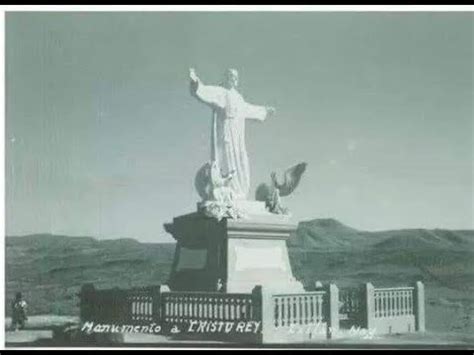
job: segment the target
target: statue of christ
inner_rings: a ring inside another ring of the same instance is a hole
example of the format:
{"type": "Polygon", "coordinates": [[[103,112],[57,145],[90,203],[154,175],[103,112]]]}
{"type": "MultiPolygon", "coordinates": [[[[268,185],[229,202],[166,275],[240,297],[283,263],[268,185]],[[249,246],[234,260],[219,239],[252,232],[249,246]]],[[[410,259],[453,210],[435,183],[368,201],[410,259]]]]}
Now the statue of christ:
{"type": "Polygon", "coordinates": [[[245,141],[245,119],[252,119],[262,121],[274,114],[275,109],[271,107],[248,104],[237,90],[238,84],[238,72],[234,69],[227,69],[223,86],[214,86],[204,85],[196,74],[195,70],[190,68],[190,85],[192,95],[212,108],[211,155],[211,161],[216,162],[223,176],[232,175],[230,185],[236,199],[246,199],[250,188],[250,179],[249,164],[245,141]]]}

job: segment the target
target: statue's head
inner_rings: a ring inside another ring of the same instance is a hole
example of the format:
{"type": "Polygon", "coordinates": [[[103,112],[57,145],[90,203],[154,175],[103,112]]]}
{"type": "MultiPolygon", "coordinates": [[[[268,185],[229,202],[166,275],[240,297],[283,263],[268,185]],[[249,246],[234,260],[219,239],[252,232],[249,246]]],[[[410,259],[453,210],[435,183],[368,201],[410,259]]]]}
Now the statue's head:
{"type": "Polygon", "coordinates": [[[228,68],[225,74],[225,84],[227,88],[236,88],[238,85],[239,79],[239,75],[237,70],[235,69],[230,68],[229,70],[228,68]]]}

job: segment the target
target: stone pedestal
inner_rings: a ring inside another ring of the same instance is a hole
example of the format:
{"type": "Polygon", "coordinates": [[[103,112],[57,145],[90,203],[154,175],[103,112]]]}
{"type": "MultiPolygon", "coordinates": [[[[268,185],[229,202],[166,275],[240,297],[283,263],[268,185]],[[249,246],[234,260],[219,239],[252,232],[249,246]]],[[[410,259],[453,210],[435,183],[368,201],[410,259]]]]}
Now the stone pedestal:
{"type": "Polygon", "coordinates": [[[173,290],[239,292],[251,292],[256,285],[261,285],[269,289],[288,291],[304,291],[301,283],[295,280],[292,273],[286,242],[296,229],[296,224],[292,223],[291,218],[287,216],[272,214],[266,211],[262,202],[250,201],[244,201],[240,204],[247,212],[245,218],[237,219],[222,219],[221,221],[198,212],[174,218],[172,223],[165,224],[165,228],[177,241],[175,256],[168,285],[173,290]]]}

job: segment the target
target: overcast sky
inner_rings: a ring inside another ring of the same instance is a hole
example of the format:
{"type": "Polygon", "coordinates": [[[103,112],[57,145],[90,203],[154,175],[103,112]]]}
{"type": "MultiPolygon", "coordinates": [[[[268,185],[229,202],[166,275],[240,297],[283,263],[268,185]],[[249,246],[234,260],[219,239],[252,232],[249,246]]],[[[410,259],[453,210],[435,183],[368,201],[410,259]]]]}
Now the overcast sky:
{"type": "Polygon", "coordinates": [[[189,95],[188,68],[194,66],[204,83],[218,84],[226,67],[235,67],[240,71],[242,95],[251,103],[275,106],[278,114],[264,122],[248,122],[246,136],[253,190],[261,181],[267,181],[272,170],[280,171],[302,160],[309,166],[295,194],[283,200],[298,220],[331,217],[358,229],[438,228],[473,229],[473,13],[149,13],[9,13],[6,20],[7,108],[6,137],[6,182],[7,234],[48,233],[94,236],[100,238],[132,237],[144,241],[170,241],[162,226],[176,216],[195,211],[198,196],[192,184],[196,170],[209,159],[211,111],[189,95]]]}

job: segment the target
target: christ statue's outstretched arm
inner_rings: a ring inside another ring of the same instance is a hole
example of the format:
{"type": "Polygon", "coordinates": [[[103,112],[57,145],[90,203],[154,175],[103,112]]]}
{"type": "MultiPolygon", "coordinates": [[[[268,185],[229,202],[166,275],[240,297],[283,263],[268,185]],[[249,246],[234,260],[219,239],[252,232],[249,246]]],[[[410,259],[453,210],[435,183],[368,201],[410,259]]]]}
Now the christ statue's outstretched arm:
{"type": "Polygon", "coordinates": [[[196,74],[194,69],[192,67],[189,73],[191,82],[190,83],[190,87],[192,95],[199,99],[202,102],[214,107],[225,108],[225,93],[223,88],[218,86],[214,86],[204,85],[196,74]]]}
{"type": "Polygon", "coordinates": [[[246,103],[245,109],[246,113],[245,116],[247,119],[264,120],[275,113],[275,109],[272,107],[263,106],[250,104],[251,103],[246,103]]]}

